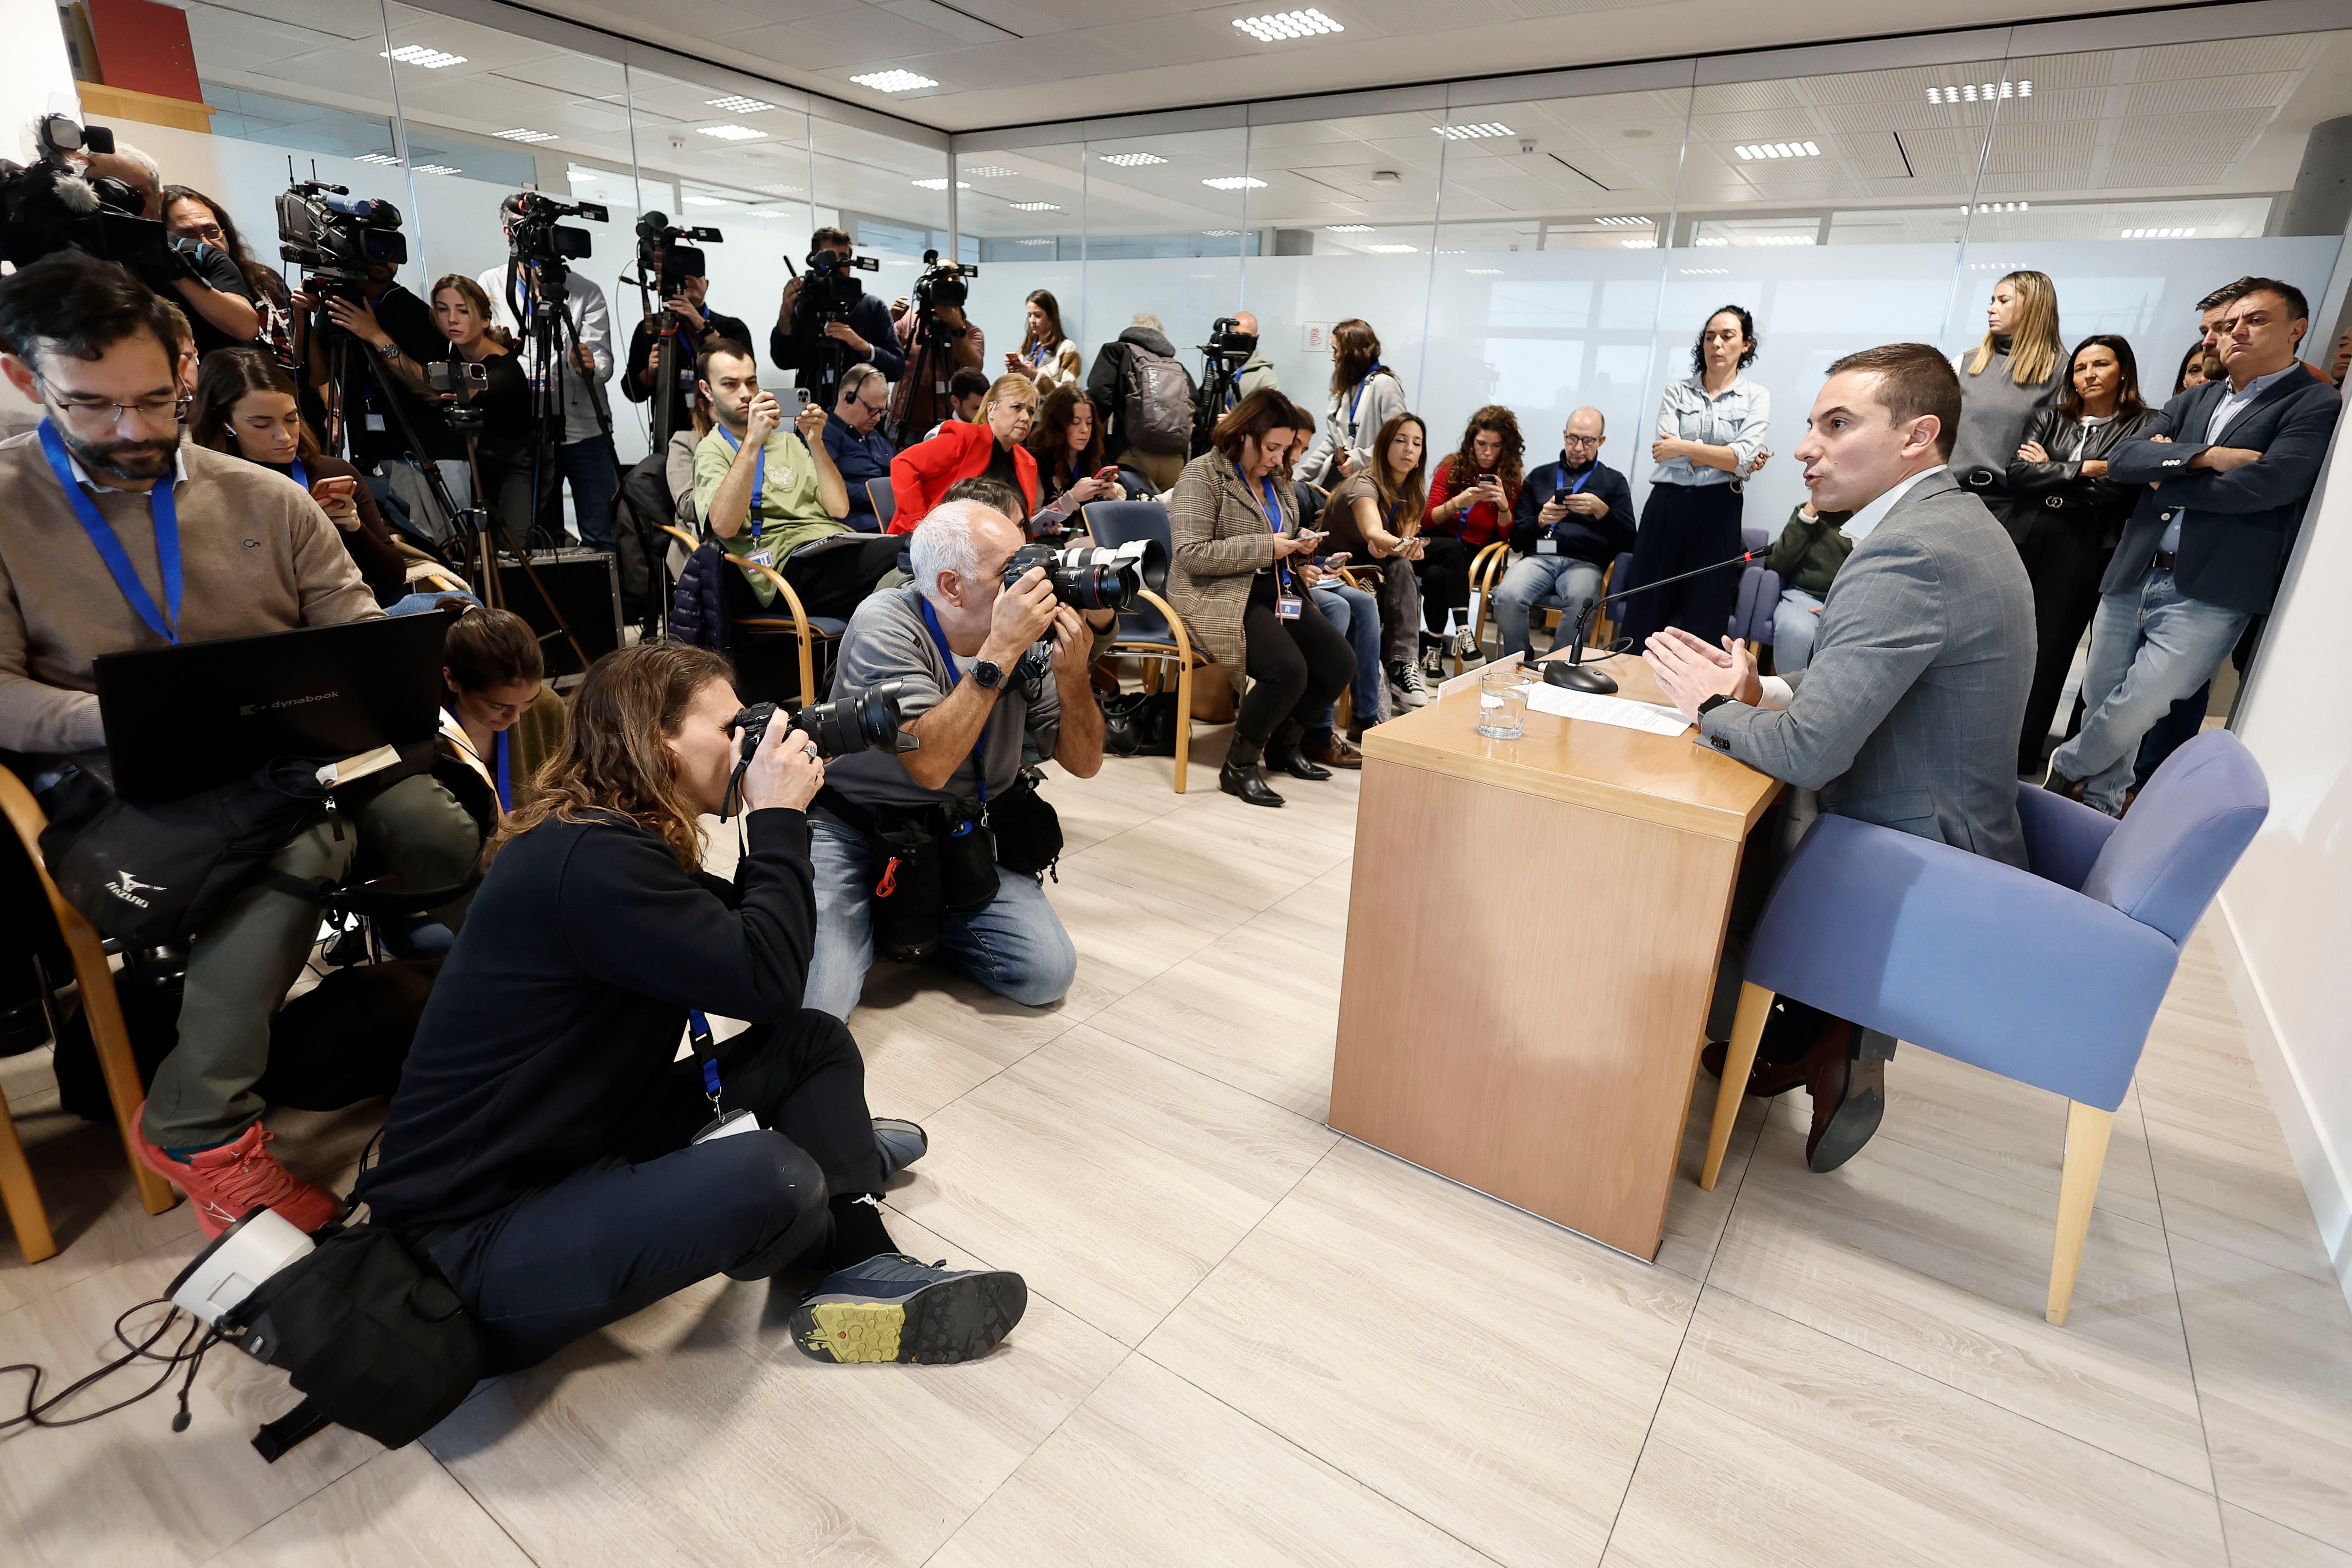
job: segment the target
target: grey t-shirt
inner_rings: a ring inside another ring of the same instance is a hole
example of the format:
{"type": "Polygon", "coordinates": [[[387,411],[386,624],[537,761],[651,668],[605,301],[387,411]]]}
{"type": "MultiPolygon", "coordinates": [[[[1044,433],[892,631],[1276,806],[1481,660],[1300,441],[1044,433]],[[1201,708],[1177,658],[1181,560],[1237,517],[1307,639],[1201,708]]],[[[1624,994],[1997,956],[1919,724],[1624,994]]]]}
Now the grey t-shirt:
{"type": "MultiPolygon", "coordinates": [[[[872,595],[857,607],[841,641],[831,696],[841,699],[883,680],[901,680],[900,721],[909,724],[940,702],[954,687],[940,647],[928,632],[917,589],[910,584],[872,595]]],[[[1032,696],[1017,672],[1010,669],[983,733],[987,791],[992,798],[1012,788],[1021,766],[1024,735],[1034,740],[1040,753],[1050,756],[1058,740],[1058,693],[1049,669],[1032,696]]],[[[871,749],[827,763],[826,784],[860,806],[914,806],[969,798],[977,794],[974,762],[966,756],[942,790],[928,790],[914,781],[896,753],[871,749]]],[[[958,678],[968,672],[971,659],[956,659],[958,678]]]]}

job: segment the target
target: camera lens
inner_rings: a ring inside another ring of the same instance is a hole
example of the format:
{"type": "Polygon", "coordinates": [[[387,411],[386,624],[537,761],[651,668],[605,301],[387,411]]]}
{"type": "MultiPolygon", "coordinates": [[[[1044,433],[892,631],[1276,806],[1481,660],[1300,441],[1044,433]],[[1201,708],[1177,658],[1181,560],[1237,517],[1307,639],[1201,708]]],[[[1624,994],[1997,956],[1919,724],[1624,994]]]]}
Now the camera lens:
{"type": "Polygon", "coordinates": [[[811,736],[819,758],[831,758],[852,754],[870,748],[898,751],[901,724],[899,701],[903,683],[894,680],[880,683],[856,693],[803,708],[791,720],[791,728],[811,736]]]}

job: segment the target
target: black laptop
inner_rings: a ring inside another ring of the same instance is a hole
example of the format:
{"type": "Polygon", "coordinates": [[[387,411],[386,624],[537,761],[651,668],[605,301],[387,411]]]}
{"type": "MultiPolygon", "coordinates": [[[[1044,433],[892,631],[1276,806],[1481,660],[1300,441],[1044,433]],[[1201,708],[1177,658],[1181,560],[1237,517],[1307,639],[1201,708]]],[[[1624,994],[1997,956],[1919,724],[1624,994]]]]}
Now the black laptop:
{"type": "Polygon", "coordinates": [[[115,791],[128,801],[154,802],[175,799],[247,776],[270,760],[290,757],[336,763],[388,745],[404,748],[431,742],[437,729],[446,615],[425,613],[98,657],[94,668],[115,791]]]}

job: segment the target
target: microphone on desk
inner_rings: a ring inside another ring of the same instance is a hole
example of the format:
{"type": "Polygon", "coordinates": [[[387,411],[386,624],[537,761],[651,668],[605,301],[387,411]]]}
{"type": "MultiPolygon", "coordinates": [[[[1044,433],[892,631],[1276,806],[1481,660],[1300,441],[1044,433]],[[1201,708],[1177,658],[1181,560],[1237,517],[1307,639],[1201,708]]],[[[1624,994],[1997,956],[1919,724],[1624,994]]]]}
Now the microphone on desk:
{"type": "Polygon", "coordinates": [[[1546,684],[1596,694],[1610,694],[1619,690],[1618,683],[1607,673],[1581,666],[1585,630],[1591,617],[1601,605],[1719,570],[1764,559],[1767,551],[1748,551],[1736,557],[1712,563],[1677,575],[1638,585],[1594,600],[1582,611],[1575,626],[1573,648],[1569,661],[1548,659],[1541,665],[1546,684]]]}

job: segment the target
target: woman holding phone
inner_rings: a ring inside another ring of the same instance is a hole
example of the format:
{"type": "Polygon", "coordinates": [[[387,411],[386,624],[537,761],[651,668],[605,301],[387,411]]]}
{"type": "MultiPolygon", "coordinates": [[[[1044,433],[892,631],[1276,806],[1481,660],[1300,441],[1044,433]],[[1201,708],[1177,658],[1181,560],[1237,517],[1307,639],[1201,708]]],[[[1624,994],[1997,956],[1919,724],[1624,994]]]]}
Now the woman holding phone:
{"type": "Polygon", "coordinates": [[[483,422],[479,437],[472,443],[478,492],[495,510],[499,522],[518,547],[529,541],[534,548],[561,541],[531,538],[538,510],[532,489],[535,476],[542,484],[555,478],[552,468],[543,465],[536,477],[533,471],[529,380],[519,361],[494,328],[488,296],[473,278],[452,273],[436,282],[431,300],[436,321],[449,343],[448,361],[454,374],[473,382],[473,372],[460,367],[478,367],[482,376],[471,393],[454,401],[480,412],[483,422]]]}
{"type": "Polygon", "coordinates": [[[1128,495],[1116,479],[1116,468],[1105,460],[1100,432],[1091,399],[1076,385],[1060,385],[1045,395],[1035,428],[1027,443],[1036,461],[1042,492],[1053,498],[1032,518],[1032,536],[1057,533],[1078,524],[1079,508],[1095,500],[1124,500],[1128,495]]]}
{"type": "Polygon", "coordinates": [[[1460,622],[1450,650],[1463,660],[1478,657],[1479,649],[1471,626],[1469,574],[1473,560],[1483,548],[1508,535],[1522,481],[1525,440],[1510,408],[1488,405],[1470,416],[1457,450],[1441,461],[1431,477],[1423,528],[1426,552],[1422,568],[1424,626],[1433,638],[1443,633],[1451,615],[1460,622]]]}
{"type": "Polygon", "coordinates": [[[1077,345],[1065,334],[1055,298],[1049,290],[1038,289],[1027,295],[1024,339],[1020,350],[1005,353],[1005,374],[1022,374],[1034,382],[1042,395],[1064,386],[1081,387],[1084,374],[1083,363],[1077,345]]]}
{"type": "Polygon", "coordinates": [[[310,492],[337,528],[338,535],[380,604],[392,605],[407,595],[406,568],[372,493],[352,464],[323,452],[314,433],[301,417],[295,385],[269,353],[257,347],[240,346],[215,350],[202,360],[191,422],[192,437],[198,444],[281,472],[310,492]]]}
{"type": "MultiPolygon", "coordinates": [[[[1391,418],[1379,431],[1374,447],[1377,460],[1351,476],[1334,491],[1320,518],[1330,535],[1326,553],[1378,568],[1381,574],[1375,595],[1391,709],[1418,709],[1428,700],[1418,655],[1423,605],[1414,570],[1429,543],[1420,531],[1425,507],[1426,433],[1419,416],[1402,413],[1391,418]]],[[[1360,718],[1367,711],[1360,678],[1357,702],[1360,718]]]]}

